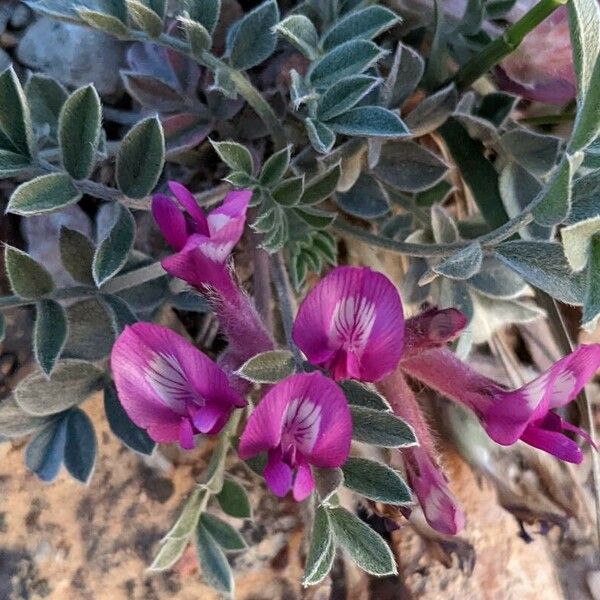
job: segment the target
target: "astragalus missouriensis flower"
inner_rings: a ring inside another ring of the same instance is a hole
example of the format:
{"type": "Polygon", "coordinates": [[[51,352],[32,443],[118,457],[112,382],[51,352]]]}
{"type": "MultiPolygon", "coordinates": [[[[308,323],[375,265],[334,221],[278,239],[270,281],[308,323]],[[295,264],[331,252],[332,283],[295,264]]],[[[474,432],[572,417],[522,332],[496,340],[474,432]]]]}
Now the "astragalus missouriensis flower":
{"type": "Polygon", "coordinates": [[[322,366],[329,371],[336,380],[347,379],[356,379],[368,382],[377,381],[393,370],[400,359],[403,345],[404,323],[401,299],[395,286],[383,275],[367,268],[351,267],[340,267],[335,269],[319,282],[302,302],[293,329],[293,339],[311,363],[322,366]]]}
{"type": "Polygon", "coordinates": [[[138,323],[124,329],[114,345],[111,357],[111,366],[120,401],[132,421],[147,432],[154,441],[162,443],[179,442],[184,449],[194,448],[194,435],[198,433],[213,434],[218,433],[228,421],[234,409],[244,407],[247,403],[231,385],[224,371],[212,360],[186,340],[168,328],[151,323],[138,323]]]}
{"type": "Polygon", "coordinates": [[[271,491],[279,496],[285,496],[291,490],[295,501],[301,501],[310,495],[315,486],[311,465],[323,468],[341,467],[348,458],[351,443],[352,423],[347,401],[339,386],[318,372],[313,373],[293,375],[275,385],[262,399],[250,417],[240,440],[239,455],[245,460],[264,452],[268,452],[268,461],[264,471],[264,477],[271,491]]]}

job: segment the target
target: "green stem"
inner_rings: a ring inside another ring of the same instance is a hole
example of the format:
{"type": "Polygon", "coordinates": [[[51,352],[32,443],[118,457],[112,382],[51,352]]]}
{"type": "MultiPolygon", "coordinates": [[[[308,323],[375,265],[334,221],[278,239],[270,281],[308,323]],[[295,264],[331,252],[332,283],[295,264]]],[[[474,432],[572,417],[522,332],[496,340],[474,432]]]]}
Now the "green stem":
{"type": "Polygon", "coordinates": [[[541,0],[517,22],[507,28],[502,36],[488,44],[483,50],[462,66],[454,76],[453,80],[459,90],[467,88],[500,62],[517,48],[526,36],[556,10],[567,3],[567,0],[541,0]]]}

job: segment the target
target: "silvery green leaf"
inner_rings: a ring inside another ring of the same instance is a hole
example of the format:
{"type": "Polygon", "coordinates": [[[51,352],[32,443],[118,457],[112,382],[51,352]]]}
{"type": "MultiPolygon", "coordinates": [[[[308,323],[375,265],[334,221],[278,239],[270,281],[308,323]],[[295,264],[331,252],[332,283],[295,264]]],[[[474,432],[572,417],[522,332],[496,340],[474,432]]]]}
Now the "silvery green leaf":
{"type": "Polygon", "coordinates": [[[74,280],[85,285],[94,285],[94,280],[92,274],[92,266],[95,249],[93,244],[86,236],[79,232],[62,226],[60,233],[59,244],[62,264],[74,280]]]}
{"type": "Polygon", "coordinates": [[[165,143],[163,129],[157,117],[150,117],[139,122],[131,129],[123,140],[117,154],[116,169],[116,179],[120,190],[130,198],[141,199],[151,193],[161,174],[165,158],[165,143]]]}
{"type": "Polygon", "coordinates": [[[15,399],[20,408],[29,414],[36,416],[45,416],[59,413],[86,400],[92,393],[102,388],[105,375],[101,370],[89,363],[75,360],[62,360],[57,363],[50,379],[41,370],[37,370],[20,382],[14,390],[15,399]]]}
{"type": "Polygon", "coordinates": [[[138,26],[152,38],[159,37],[163,29],[163,20],[165,15],[166,5],[166,1],[152,2],[137,0],[126,0],[129,14],[138,26]]]}
{"type": "Polygon", "coordinates": [[[146,109],[151,109],[162,112],[180,112],[188,107],[188,103],[184,95],[173,86],[154,75],[132,71],[122,70],[121,75],[124,84],[127,91],[131,97],[142,105],[146,109]]]}
{"type": "Polygon", "coordinates": [[[318,48],[319,42],[319,37],[316,28],[310,19],[303,15],[296,14],[289,16],[279,23],[276,27],[277,32],[304,54],[310,60],[315,60],[319,54],[318,48]]]}
{"type": "Polygon", "coordinates": [[[437,265],[431,268],[434,272],[449,278],[460,280],[469,279],[481,269],[483,257],[483,253],[479,243],[473,242],[461,250],[447,258],[437,265]]]}
{"type": "Polygon", "coordinates": [[[303,586],[315,585],[324,579],[331,569],[335,555],[335,545],[333,541],[333,534],[327,510],[324,506],[319,506],[315,512],[311,535],[311,541],[306,561],[306,565],[303,580],[303,586]]]}
{"type": "Polygon", "coordinates": [[[218,92],[222,94],[227,98],[231,100],[236,100],[238,96],[236,87],[230,75],[229,70],[222,68],[217,68],[214,73],[214,82],[210,89],[218,92]]]}
{"type": "Polygon", "coordinates": [[[327,51],[350,40],[357,39],[365,39],[369,40],[374,38],[384,31],[392,27],[400,21],[400,17],[386,7],[374,5],[357,11],[351,12],[334,24],[324,35],[321,42],[324,50],[327,51]]]}
{"type": "Polygon", "coordinates": [[[12,66],[0,74],[0,130],[11,146],[4,149],[10,150],[27,157],[32,157],[35,152],[35,139],[32,124],[31,114],[24,91],[12,66]]]}
{"type": "Polygon", "coordinates": [[[304,188],[304,175],[300,176],[294,177],[283,180],[272,190],[272,199],[279,205],[289,207],[297,205],[302,195],[304,188]]]}
{"type": "Polygon", "coordinates": [[[365,385],[353,380],[347,380],[340,384],[343,390],[347,400],[350,405],[382,411],[391,411],[391,407],[385,398],[375,391],[370,389],[365,385]]]}
{"type": "Polygon", "coordinates": [[[343,483],[344,479],[343,473],[340,468],[313,468],[313,474],[315,481],[315,485],[319,499],[321,504],[327,504],[343,483]]]}
{"type": "Polygon", "coordinates": [[[374,175],[380,180],[394,188],[405,191],[416,192],[422,191],[436,185],[446,174],[449,168],[438,156],[421,146],[411,141],[396,141],[387,144],[383,147],[379,163],[373,171],[374,175]]]}
{"type": "Polygon", "coordinates": [[[208,32],[213,33],[215,29],[219,19],[221,8],[221,0],[185,0],[185,6],[190,18],[198,22],[204,26],[208,32]]]}
{"type": "Polygon", "coordinates": [[[248,496],[243,486],[236,481],[225,477],[221,491],[217,494],[216,498],[221,510],[230,516],[242,519],[248,519],[252,517],[252,510],[248,496]]]}
{"type": "Polygon", "coordinates": [[[90,479],[95,465],[97,453],[97,442],[94,427],[90,419],[84,412],[77,408],[69,410],[67,418],[66,441],[64,452],[64,463],[67,470],[73,477],[82,483],[88,483],[90,479]]]}
{"type": "Polygon", "coordinates": [[[253,174],[253,160],[250,152],[244,145],[231,141],[225,141],[223,142],[211,142],[213,147],[223,162],[227,164],[233,171],[245,173],[250,176],[253,174]]]}
{"type": "Polygon", "coordinates": [[[361,106],[349,110],[327,121],[327,126],[337,133],[356,136],[394,138],[405,136],[409,134],[408,128],[399,116],[390,110],[379,106],[361,106]]]}
{"type": "Polygon", "coordinates": [[[445,21],[445,15],[442,0],[434,0],[433,36],[423,80],[427,87],[432,88],[439,86],[441,83],[448,79],[448,46],[447,41],[448,33],[445,21]]]}
{"type": "Polygon", "coordinates": [[[413,446],[417,443],[412,427],[392,413],[360,406],[350,406],[353,423],[353,439],[368,444],[382,447],[393,448],[413,446]]]}
{"type": "Polygon", "coordinates": [[[264,164],[260,172],[259,181],[261,185],[268,187],[272,186],[280,181],[287,171],[290,162],[291,154],[291,147],[287,145],[287,147],[271,155],[264,164]]]}
{"type": "Polygon", "coordinates": [[[338,546],[342,548],[359,567],[368,573],[379,576],[397,574],[397,569],[392,552],[384,540],[372,529],[365,523],[344,508],[340,507],[327,510],[334,534],[334,538],[338,546]]]}
{"type": "Polygon", "coordinates": [[[163,542],[172,539],[183,539],[187,540],[192,534],[197,526],[201,512],[205,509],[207,491],[197,486],[186,501],[175,524],[163,539],[163,542]]]}
{"type": "Polygon", "coordinates": [[[81,192],[76,188],[71,179],[66,173],[52,173],[34,178],[20,185],[13,193],[8,204],[7,211],[24,216],[28,216],[56,211],[79,201],[82,196],[81,192]]]}
{"type": "Polygon", "coordinates": [[[434,205],[431,210],[431,221],[433,236],[436,243],[441,244],[452,243],[459,240],[459,234],[458,229],[454,220],[448,212],[444,208],[439,205],[434,205]]]}
{"type": "Polygon", "coordinates": [[[366,219],[380,217],[388,213],[390,209],[389,200],[381,185],[370,174],[362,173],[350,191],[336,194],[335,200],[339,207],[346,212],[352,215],[366,219]]]}
{"type": "Polygon", "coordinates": [[[68,338],[63,353],[63,357],[93,361],[103,359],[109,355],[115,339],[115,335],[112,316],[109,312],[105,303],[95,298],[89,298],[68,306],[67,314],[70,325],[68,338]]]}
{"type": "Polygon", "coordinates": [[[126,17],[122,20],[122,19],[107,13],[79,8],[77,11],[81,20],[91,27],[118,38],[125,39],[128,34],[128,28],[125,23],[126,17]]]}
{"type": "Polygon", "coordinates": [[[406,483],[398,473],[385,465],[381,463],[363,458],[350,457],[342,467],[344,478],[344,486],[365,497],[378,502],[395,505],[404,505],[412,502],[411,492],[406,483]]]}
{"type": "Polygon", "coordinates": [[[436,204],[443,204],[449,196],[455,189],[448,181],[442,180],[432,187],[416,194],[414,198],[415,205],[418,207],[430,207],[436,204]]]}
{"type": "Polygon", "coordinates": [[[66,342],[68,331],[68,324],[66,312],[62,306],[54,300],[48,299],[44,299],[37,303],[36,308],[36,317],[34,331],[34,352],[36,360],[46,375],[50,376],[66,342]]]}
{"type": "Polygon", "coordinates": [[[505,264],[518,273],[530,284],[541,289],[557,299],[568,304],[579,305],[583,304],[585,293],[585,276],[580,273],[573,273],[566,259],[561,245],[557,242],[525,241],[507,241],[496,247],[496,254],[505,264]]]}
{"type": "Polygon", "coordinates": [[[274,30],[279,21],[279,10],[276,0],[266,0],[244,16],[235,26],[228,44],[231,66],[239,70],[246,70],[263,62],[274,52],[277,41],[277,36],[274,30]]]}
{"type": "Polygon", "coordinates": [[[118,398],[116,389],[112,383],[105,386],[104,391],[104,407],[107,420],[110,428],[114,435],[128,447],[135,451],[145,455],[151,455],[157,445],[148,435],[145,431],[132,422],[118,398]]]}
{"type": "Polygon", "coordinates": [[[123,299],[118,296],[110,294],[103,294],[98,297],[104,304],[108,311],[112,321],[113,329],[116,335],[118,335],[123,331],[126,326],[136,323],[138,320],[131,308],[123,299]]]}
{"type": "Polygon", "coordinates": [[[223,178],[224,181],[229,182],[233,186],[237,188],[254,188],[256,185],[256,180],[251,176],[244,172],[240,171],[235,171],[230,173],[227,177],[223,178]]]}
{"type": "Polygon", "coordinates": [[[399,108],[404,102],[414,91],[421,80],[424,72],[425,64],[423,58],[413,49],[409,46],[399,43],[397,47],[393,64],[387,79],[384,85],[382,96],[387,106],[395,108],[399,108]]]}
{"type": "Polygon", "coordinates": [[[565,255],[568,261],[570,266],[574,271],[579,272],[584,269],[588,261],[590,254],[590,244],[592,236],[600,231],[600,215],[597,215],[586,218],[564,227],[561,230],[561,236],[565,255]]]}
{"type": "Polygon", "coordinates": [[[0,435],[10,438],[16,438],[25,436],[39,429],[50,421],[52,417],[44,416],[45,417],[34,416],[27,413],[17,404],[13,396],[9,396],[0,400],[0,435]]]}
{"type": "Polygon", "coordinates": [[[337,163],[322,173],[316,176],[305,184],[304,192],[300,200],[300,205],[315,205],[330,197],[335,190],[341,175],[340,163],[337,163]]]}
{"type": "Polygon", "coordinates": [[[0,148],[0,179],[12,178],[25,172],[32,167],[30,158],[14,152],[0,148]]]}
{"type": "Polygon", "coordinates": [[[331,129],[321,122],[306,118],[304,121],[309,139],[312,145],[316,151],[322,154],[328,154],[334,146],[336,138],[335,134],[331,129]]]}
{"type": "Polygon", "coordinates": [[[453,117],[467,132],[470,137],[481,142],[486,145],[491,145],[497,143],[499,139],[498,131],[493,125],[484,119],[471,114],[467,114],[460,112],[455,112],[453,117]]]}
{"type": "Polygon", "coordinates": [[[484,256],[480,272],[470,278],[467,283],[483,294],[495,298],[501,298],[508,299],[515,298],[524,293],[526,289],[526,284],[520,276],[497,258],[493,256],[484,256]]]}
{"type": "Polygon", "coordinates": [[[211,48],[212,44],[212,37],[208,30],[200,23],[194,20],[180,17],[179,19],[183,26],[193,54],[197,59],[202,60],[203,53],[211,48]]]}
{"type": "Polygon", "coordinates": [[[560,146],[561,142],[560,138],[548,135],[544,135],[522,128],[516,128],[505,133],[500,139],[503,148],[526,170],[537,175],[543,175],[549,171],[554,167],[560,146]]]}
{"type": "Polygon", "coordinates": [[[106,235],[100,242],[95,252],[92,271],[96,286],[100,287],[120,271],[125,264],[133,245],[135,234],[135,222],[131,213],[125,206],[118,204],[116,207],[113,221],[106,235]]]}
{"type": "Polygon", "coordinates": [[[568,6],[575,69],[577,77],[578,101],[578,109],[573,132],[569,144],[569,151],[573,153],[584,148],[597,137],[600,132],[600,114],[597,109],[600,102],[597,82],[600,77],[600,38],[598,34],[598,24],[600,20],[600,8],[596,0],[573,0],[568,6]]]}
{"type": "Polygon", "coordinates": [[[235,374],[249,381],[256,383],[276,383],[294,372],[294,363],[292,354],[287,350],[274,350],[261,353],[251,358],[242,365],[235,374]]]}
{"type": "Polygon", "coordinates": [[[298,207],[294,208],[294,213],[310,226],[316,229],[325,229],[331,225],[336,218],[336,214],[308,206],[304,207],[298,207]]]}
{"type": "MultiPolygon", "coordinates": [[[[510,161],[504,166],[499,179],[499,189],[505,209],[511,218],[518,216],[540,193],[543,185],[532,175],[516,162],[510,161]]],[[[544,227],[534,222],[520,230],[521,237],[525,239],[551,239],[553,232],[553,228],[544,227]]]]}
{"type": "Polygon", "coordinates": [[[89,85],[75,91],[64,103],[60,114],[58,134],[64,169],[76,180],[87,179],[93,171],[101,133],[101,108],[100,99],[93,86],[89,85]]]}
{"type": "Polygon", "coordinates": [[[444,123],[449,116],[455,109],[457,101],[457,93],[454,85],[450,84],[437,92],[421,101],[404,119],[412,137],[419,137],[436,130],[440,126],[444,123]]]}
{"type": "Polygon", "coordinates": [[[148,571],[155,572],[164,571],[169,569],[180,559],[189,543],[189,538],[168,538],[161,547],[152,564],[148,567],[148,571]]]}
{"type": "Polygon", "coordinates": [[[25,93],[30,110],[33,123],[36,128],[49,127],[50,135],[56,137],[58,128],[58,121],[61,109],[68,96],[67,92],[61,83],[52,78],[39,73],[35,73],[30,77],[25,86],[25,93]]]}
{"type": "Polygon", "coordinates": [[[6,271],[12,291],[18,296],[25,299],[36,299],[51,293],[54,289],[54,282],[49,272],[39,263],[26,253],[7,244],[5,245],[4,262],[6,271]]]}
{"type": "Polygon", "coordinates": [[[351,40],[340,45],[329,52],[317,62],[313,64],[309,74],[309,81],[315,88],[326,89],[342,79],[351,76],[360,74],[365,71],[385,55],[385,52],[372,42],[365,40],[351,40]]]}
{"type": "Polygon", "coordinates": [[[291,85],[290,83],[290,96],[295,110],[299,109],[301,105],[317,98],[317,94],[309,87],[304,78],[296,70],[292,69],[290,72],[291,85]]]}
{"type": "Polygon", "coordinates": [[[600,315],[600,234],[597,233],[592,236],[590,244],[589,261],[587,272],[586,292],[584,300],[584,306],[582,320],[583,326],[589,331],[593,331],[598,322],[600,315]]]}
{"type": "Polygon", "coordinates": [[[365,75],[357,75],[342,79],[325,91],[321,96],[317,104],[317,116],[320,121],[327,121],[344,113],[353,107],[376,87],[381,83],[381,79],[365,75]]]}
{"type": "Polygon", "coordinates": [[[38,476],[43,482],[50,482],[54,480],[58,474],[63,461],[66,439],[67,417],[54,419],[45,426],[32,438],[27,447],[25,453],[25,460],[26,466],[38,476]]]}
{"type": "Polygon", "coordinates": [[[495,127],[499,128],[504,125],[519,100],[517,96],[503,92],[492,92],[484,96],[477,111],[477,116],[491,122],[495,127]]]}
{"type": "Polygon", "coordinates": [[[565,155],[555,171],[551,179],[542,192],[542,196],[533,210],[533,214],[537,223],[546,226],[552,226],[563,222],[567,217],[571,207],[572,181],[574,174],[580,165],[583,159],[583,153],[580,152],[575,155],[565,155]]]}
{"type": "Polygon", "coordinates": [[[233,575],[231,568],[223,552],[213,537],[201,521],[196,529],[196,548],[203,578],[206,583],[215,589],[226,594],[233,595],[235,586],[233,575]]]}
{"type": "Polygon", "coordinates": [[[240,533],[233,527],[221,519],[209,513],[203,513],[200,517],[200,523],[208,532],[222,549],[226,552],[238,552],[246,549],[247,545],[240,533]]]}

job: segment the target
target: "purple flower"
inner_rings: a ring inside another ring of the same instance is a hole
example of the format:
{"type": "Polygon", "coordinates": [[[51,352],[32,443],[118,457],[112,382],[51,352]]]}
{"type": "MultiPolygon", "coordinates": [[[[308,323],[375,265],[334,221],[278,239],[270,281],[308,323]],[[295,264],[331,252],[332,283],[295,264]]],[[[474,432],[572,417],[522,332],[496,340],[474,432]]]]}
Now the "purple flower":
{"type": "Polygon", "coordinates": [[[203,210],[197,203],[193,195],[181,184],[171,181],[169,187],[179,203],[187,212],[183,212],[174,200],[160,193],[153,198],[152,209],[153,215],[164,237],[176,251],[181,251],[188,247],[198,247],[208,257],[218,262],[224,263],[243,234],[247,208],[252,196],[252,190],[239,190],[230,192],[225,198],[223,204],[206,216],[203,210]]]}
{"type": "Polygon", "coordinates": [[[303,301],[294,324],[293,339],[311,363],[322,366],[330,371],[336,380],[351,378],[369,382],[377,381],[393,370],[399,361],[403,348],[404,326],[402,303],[396,287],[383,275],[367,268],[349,267],[340,267],[335,269],[319,282],[303,301]]]}
{"type": "Polygon", "coordinates": [[[580,446],[564,434],[571,431],[589,440],[585,432],[563,420],[554,410],[564,406],[574,400],[585,384],[591,380],[600,366],[600,344],[579,346],[574,352],[555,363],[550,369],[531,382],[516,390],[506,390],[491,380],[477,373],[446,349],[431,350],[418,357],[412,357],[400,363],[400,368],[442,394],[470,408],[479,418],[490,437],[499,444],[510,445],[520,439],[524,442],[568,462],[581,463],[583,456],[580,446]]]}
{"type": "Polygon", "coordinates": [[[226,423],[234,409],[246,406],[246,401],[232,388],[224,371],[193,345],[168,328],[148,323],[139,323],[125,328],[114,345],[111,357],[111,365],[120,401],[132,421],[146,430],[152,439],[161,443],[179,442],[184,449],[194,448],[193,436],[197,433],[215,434],[219,432],[226,423]]]}
{"type": "Polygon", "coordinates": [[[283,497],[291,490],[296,501],[301,501],[310,495],[315,485],[310,465],[325,468],[340,467],[346,460],[350,450],[352,427],[350,412],[344,394],[335,383],[318,372],[308,374],[299,374],[290,376],[273,387],[263,398],[250,417],[240,440],[239,455],[244,460],[266,451],[268,455],[268,460],[264,473],[265,480],[274,494],[283,497]]]}

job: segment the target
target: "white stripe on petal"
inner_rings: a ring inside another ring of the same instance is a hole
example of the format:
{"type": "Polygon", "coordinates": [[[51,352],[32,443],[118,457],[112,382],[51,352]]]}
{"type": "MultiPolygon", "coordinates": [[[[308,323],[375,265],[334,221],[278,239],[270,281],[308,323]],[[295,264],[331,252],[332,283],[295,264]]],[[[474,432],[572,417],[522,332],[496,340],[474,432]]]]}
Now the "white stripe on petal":
{"type": "Polygon", "coordinates": [[[232,219],[231,217],[225,214],[219,213],[216,214],[210,213],[207,218],[211,235],[213,235],[220,230],[229,223],[232,219]]]}
{"type": "Polygon", "coordinates": [[[288,406],[284,420],[283,437],[287,438],[284,442],[293,443],[303,453],[309,453],[313,448],[315,444],[319,433],[322,409],[320,405],[318,405],[307,398],[300,397],[292,400],[288,406]]]}
{"type": "Polygon", "coordinates": [[[533,411],[536,409],[542,400],[548,386],[549,374],[545,374],[536,380],[527,385],[523,390],[523,393],[528,407],[533,411]]]}
{"type": "Polygon", "coordinates": [[[215,243],[209,240],[203,243],[200,247],[201,252],[207,257],[217,262],[223,263],[229,256],[234,245],[232,242],[215,243]]]}
{"type": "Polygon", "coordinates": [[[375,321],[375,305],[363,296],[352,296],[343,299],[338,302],[334,310],[332,326],[330,332],[333,341],[336,345],[344,347],[348,351],[361,352],[366,345],[375,321]]]}
{"type": "Polygon", "coordinates": [[[561,406],[567,403],[567,400],[574,390],[576,383],[576,376],[569,370],[567,369],[559,374],[553,385],[550,402],[552,406],[561,406]]]}
{"type": "Polygon", "coordinates": [[[148,382],[166,405],[179,414],[187,414],[186,407],[187,402],[191,401],[201,406],[204,405],[204,401],[191,386],[185,374],[181,365],[175,356],[166,354],[157,354],[155,358],[151,361],[145,374],[148,382]]]}

